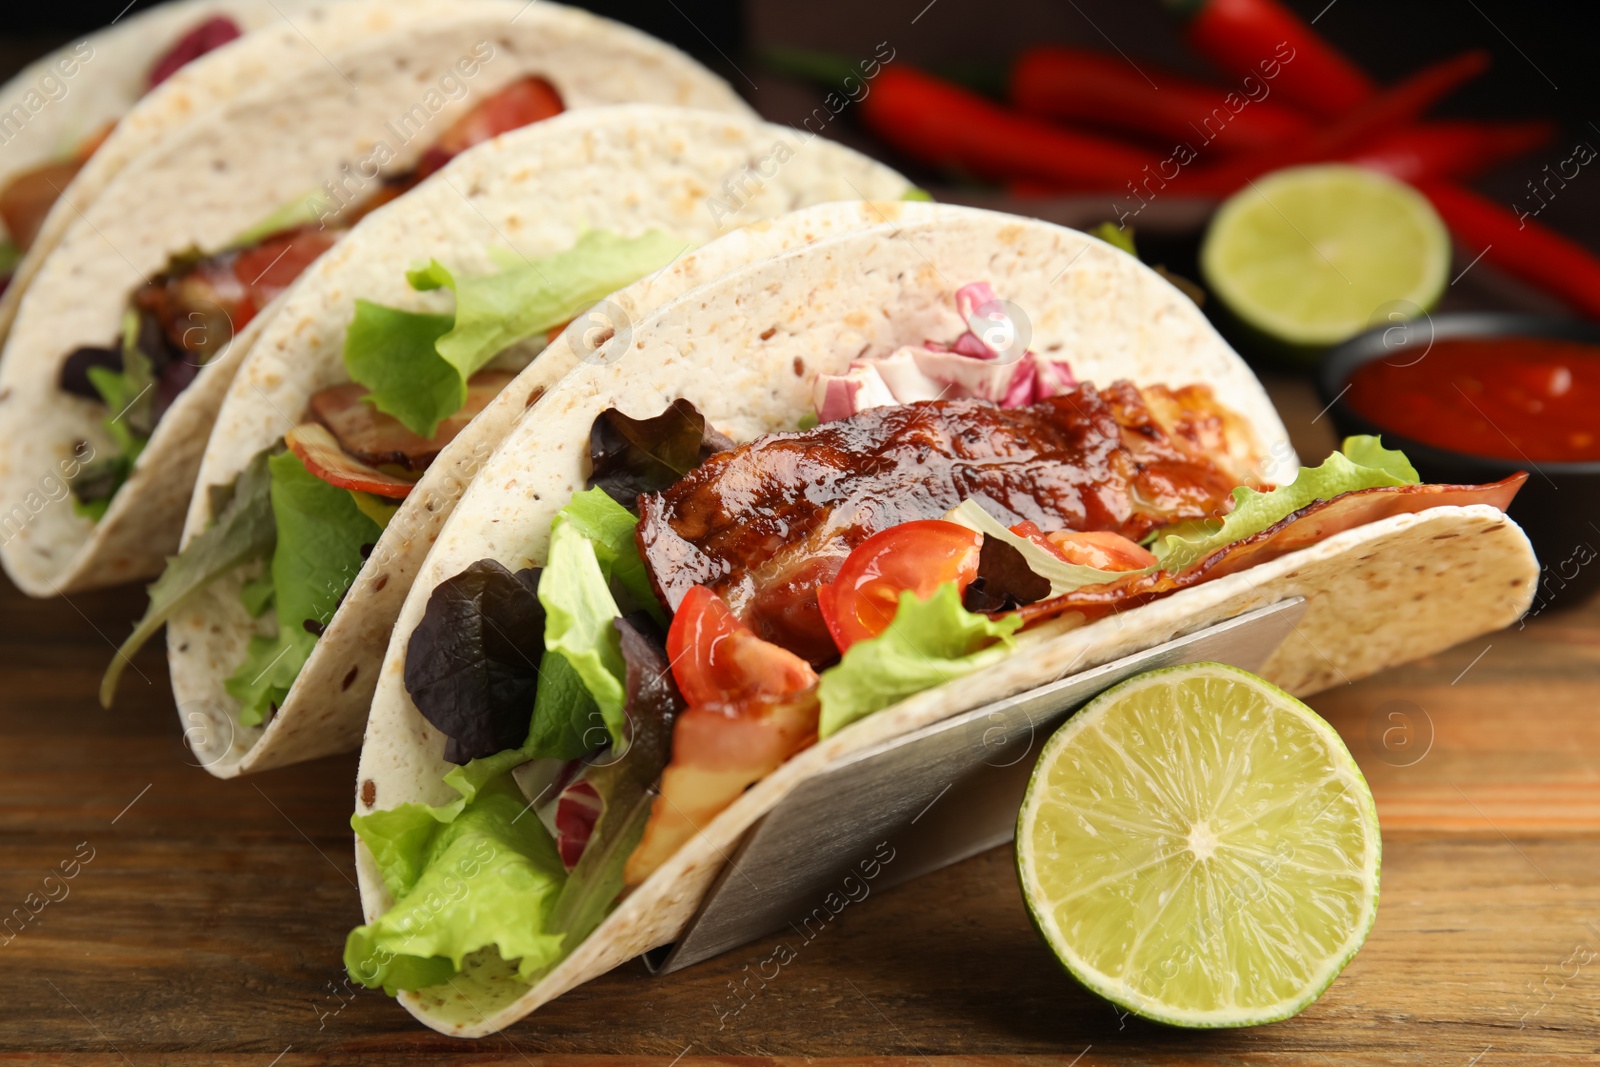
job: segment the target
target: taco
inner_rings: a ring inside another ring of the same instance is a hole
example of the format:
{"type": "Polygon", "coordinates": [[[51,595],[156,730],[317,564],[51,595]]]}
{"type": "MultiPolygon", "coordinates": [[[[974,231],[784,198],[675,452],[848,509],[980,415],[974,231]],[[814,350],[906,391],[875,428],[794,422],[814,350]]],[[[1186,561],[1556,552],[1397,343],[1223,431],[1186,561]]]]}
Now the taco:
{"type": "Polygon", "coordinates": [[[760,224],[794,206],[858,196],[899,197],[911,188],[898,173],[826,140],[804,143],[791,129],[705,111],[646,105],[620,105],[563,115],[474,148],[396,203],[368,216],[305,273],[267,320],[226,395],[200,467],[182,550],[151,590],[151,610],[107,673],[106,701],[129,654],[166,619],[174,695],[192,746],[213,774],[230,776],[358,747],[386,643],[411,579],[465,486],[531,401],[574,366],[604,362],[626,345],[627,322],[695,285],[823,234],[862,225],[864,208],[841,204],[801,229],[760,224]],[[547,345],[577,315],[584,326],[547,345]]]}
{"type": "MultiPolygon", "coordinates": [[[[111,27],[64,46],[32,62],[0,87],[0,244],[0,293],[8,287],[15,267],[34,242],[52,205],[109,135],[117,123],[141,97],[165,83],[183,67],[258,27],[284,19],[266,0],[181,0],[132,15],[111,27]]],[[[285,5],[288,12],[306,6],[303,2],[285,5]]]]}
{"type": "Polygon", "coordinates": [[[75,218],[26,290],[0,364],[0,498],[17,504],[5,515],[0,560],[25,593],[45,595],[151,576],[175,548],[203,444],[228,381],[251,343],[258,314],[363,214],[399,195],[473,143],[570,108],[648,99],[743,114],[749,111],[725,83],[668,46],[624,27],[568,8],[503,0],[471,0],[369,35],[281,78],[266,79],[182,124],[118,171],[86,207],[71,204],[75,218]],[[40,494],[41,479],[70,483],[70,493],[40,494]]]}
{"type": "Polygon", "coordinates": [[[65,230],[116,173],[178,126],[265,80],[284,77],[358,41],[409,21],[448,13],[447,0],[403,0],[399,3],[287,0],[178,0],[124,16],[112,25],[36,60],[0,89],[0,141],[5,150],[0,167],[0,264],[4,269],[0,298],[0,341],[9,329],[21,294],[65,230]]]}
{"type": "Polygon", "coordinates": [[[465,1037],[497,1031],[570,988],[678,935],[746,830],[791,789],[841,755],[1290,596],[1309,601],[1297,631],[1265,663],[1265,676],[1297,694],[1358,677],[1510,623],[1528,605],[1538,569],[1525,536],[1502,512],[1521,479],[1490,486],[1421,486],[1403,455],[1358,438],[1317,467],[1302,469],[1262,388],[1187,297],[1123,251],[1052,224],[959,207],[882,205],[887,221],[813,243],[700,286],[634,323],[627,356],[604,370],[581,366],[547,389],[481,470],[442,530],[405,600],[386,655],[363,744],[354,825],[365,922],[348,937],[345,960],[352,978],[388,991],[431,1028],[465,1037]]]}

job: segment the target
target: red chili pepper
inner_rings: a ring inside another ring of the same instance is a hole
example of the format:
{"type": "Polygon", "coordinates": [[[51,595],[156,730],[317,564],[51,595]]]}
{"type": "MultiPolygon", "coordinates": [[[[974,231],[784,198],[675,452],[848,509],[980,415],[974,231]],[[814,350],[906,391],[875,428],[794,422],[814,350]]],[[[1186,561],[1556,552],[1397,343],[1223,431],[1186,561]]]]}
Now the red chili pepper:
{"type": "Polygon", "coordinates": [[[1381,135],[1347,155],[1346,160],[1412,183],[1445,178],[1467,178],[1478,174],[1503,161],[1520,156],[1547,143],[1558,129],[1552,121],[1538,121],[1500,123],[1455,121],[1425,123],[1381,135]]]}
{"type": "Polygon", "coordinates": [[[1233,152],[1262,151],[1308,135],[1313,125],[1303,114],[1267,98],[1273,84],[1257,75],[1252,83],[1232,89],[1219,88],[1144,64],[1137,68],[1124,59],[1104,53],[1058,46],[1039,46],[1024,51],[1013,66],[1009,84],[1009,98],[1020,110],[1045,117],[1085,122],[1158,137],[1191,142],[1211,127],[1225,132],[1216,147],[1233,152]]]}
{"type": "Polygon", "coordinates": [[[1467,255],[1475,256],[1564,300],[1577,310],[1600,319],[1600,258],[1578,243],[1469,189],[1446,182],[1429,182],[1419,186],[1440,213],[1467,255]]]}
{"type": "Polygon", "coordinates": [[[1066,187],[1117,188],[1140,175],[1142,169],[1156,161],[1153,152],[1110,139],[1072,131],[1009,110],[971,92],[901,64],[884,68],[860,104],[863,122],[886,142],[922,161],[989,178],[1032,178],[1066,187]]]}
{"type": "Polygon", "coordinates": [[[1374,83],[1360,68],[1326,42],[1296,14],[1277,0],[1167,0],[1170,7],[1193,12],[1187,27],[1187,40],[1196,50],[1233,77],[1264,76],[1271,67],[1277,68],[1271,82],[1287,103],[1324,118],[1337,118],[1367,101],[1377,91],[1374,83]]]}
{"type": "Polygon", "coordinates": [[[1065,189],[1055,184],[1034,179],[1022,178],[1005,182],[1005,190],[1008,195],[1020,199],[1032,199],[1053,197],[1072,190],[1065,189]]]}
{"type": "Polygon", "coordinates": [[[1377,95],[1326,128],[1301,141],[1278,150],[1211,167],[1185,171],[1174,181],[1185,193],[1227,195],[1262,173],[1297,164],[1342,158],[1376,136],[1409,125],[1449,93],[1486,70],[1491,60],[1488,51],[1474,50],[1431,65],[1377,95]]]}

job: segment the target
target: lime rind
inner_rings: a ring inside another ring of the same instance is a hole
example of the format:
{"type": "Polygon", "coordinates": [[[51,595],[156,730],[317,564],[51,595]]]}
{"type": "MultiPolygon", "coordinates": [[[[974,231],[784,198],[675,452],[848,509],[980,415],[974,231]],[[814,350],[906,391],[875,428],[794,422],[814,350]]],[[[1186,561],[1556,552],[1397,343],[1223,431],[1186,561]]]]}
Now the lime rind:
{"type": "Polygon", "coordinates": [[[1251,332],[1293,349],[1326,348],[1386,320],[1389,311],[1414,314],[1431,310],[1447,287],[1451,248],[1448,231],[1428,200],[1408,184],[1362,168],[1339,163],[1282,169],[1251,184],[1227,200],[1216,212],[1203,243],[1200,260],[1203,277],[1230,315],[1251,332]]]}
{"type": "Polygon", "coordinates": [[[1237,668],[1208,662],[1150,672],[1108,689],[1068,721],[1044,746],[1019,815],[1016,860],[1030,917],[1067,971],[1089,990],[1142,1017],[1182,1028],[1257,1026],[1293,1016],[1317,999],[1361,947],[1376,917],[1381,850],[1376,810],[1365,779],[1334,729],[1286,692],[1237,668]],[[1084,848],[1072,857],[1072,893],[1042,884],[1034,830],[1047,831],[1047,847],[1063,846],[1062,824],[1040,819],[1046,807],[1080,815],[1093,843],[1104,839],[1111,849],[1084,848]],[[1141,723],[1127,710],[1154,686],[1173,689],[1181,704],[1175,723],[1148,714],[1141,723]],[[1205,688],[1245,697],[1244,723],[1238,707],[1209,708],[1205,688]],[[1254,769],[1251,761],[1273,753],[1296,764],[1254,769]],[[1272,974],[1291,955],[1303,963],[1307,951],[1315,958],[1295,972],[1272,974]],[[1173,927],[1172,918],[1202,899],[1201,916],[1173,927]],[[1108,730],[1144,744],[1078,743],[1104,740],[1108,730]],[[1240,725],[1253,730],[1248,744],[1229,745],[1240,725]],[[1233,959],[1225,949],[1269,945],[1233,959]],[[1206,828],[1200,814],[1218,817],[1219,826],[1206,828]],[[1248,810],[1250,827],[1238,826],[1238,811],[1248,810]],[[1121,953],[1123,969],[1105,965],[1121,953]]]}

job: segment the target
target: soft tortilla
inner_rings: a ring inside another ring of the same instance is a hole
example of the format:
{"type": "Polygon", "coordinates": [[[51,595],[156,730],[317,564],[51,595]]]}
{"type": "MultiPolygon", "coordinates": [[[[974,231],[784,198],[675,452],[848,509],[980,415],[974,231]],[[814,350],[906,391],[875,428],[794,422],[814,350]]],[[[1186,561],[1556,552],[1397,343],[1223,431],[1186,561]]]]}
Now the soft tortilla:
{"type": "MultiPolygon", "coordinates": [[[[590,424],[608,406],[642,418],[685,396],[736,440],[793,426],[810,404],[810,382],[819,372],[837,372],[864,347],[876,353],[960,330],[950,309],[956,285],[983,279],[1032,317],[1033,348],[1062,353],[1084,379],[1211,384],[1221,399],[1251,421],[1276,481],[1288,481],[1297,466],[1280,421],[1254,377],[1187,298],[1137,261],[1085,235],[1039,222],[970,209],[904,203],[882,208],[894,220],[808,246],[695,289],[635,325],[631,355],[605,374],[581,366],[544,394],[483,469],[440,534],[401,611],[383,666],[361,757],[357,811],[450,801],[443,738],[414,710],[402,683],[406,645],[435,586],[477,559],[492,557],[515,569],[543,560],[552,516],[584,482],[590,424]]],[[[1304,595],[1311,602],[1295,636],[1273,655],[1263,673],[1302,694],[1442,648],[1515,619],[1527,604],[1537,571],[1530,547],[1517,526],[1491,508],[1442,508],[1372,524],[1268,564],[1077,629],[1045,628],[1029,637],[1029,650],[978,674],[907,699],[803,752],[750,790],[627,898],[584,944],[531,990],[491,953],[479,953],[450,985],[401,995],[406,1008],[435,1030],[463,1036],[493,1033],[560,993],[678,935],[743,832],[790,789],[839,755],[1289,596],[1304,595]]],[[[357,842],[364,915],[371,922],[390,904],[369,852],[357,842]]]]}
{"type": "MultiPolygon", "coordinates": [[[[15,175],[69,155],[84,140],[108,124],[119,120],[142,99],[149,69],[184,33],[212,16],[228,16],[247,33],[283,19],[266,0],[179,0],[130,14],[116,24],[58,48],[27,65],[0,88],[0,187],[6,186],[15,175]]],[[[303,2],[284,5],[289,12],[307,5],[303,2]]]]}
{"type": "Polygon", "coordinates": [[[81,169],[51,211],[0,301],[0,342],[6,338],[26,288],[63,235],[117,173],[187,121],[268,80],[284,78],[305,67],[326,62],[325,56],[411,20],[446,16],[452,8],[451,0],[178,0],[129,16],[114,26],[39,59],[0,90],[1,120],[51,71],[85,42],[93,51],[66,83],[67,95],[39,110],[14,140],[5,143],[0,185],[19,172],[71,153],[82,140],[115,119],[117,126],[81,169]],[[149,67],[187,30],[216,14],[228,14],[247,32],[244,36],[182,67],[158,87],[143,93],[149,67]]]}
{"type": "MultiPolygon", "coordinates": [[[[910,188],[903,176],[840,145],[820,140],[806,144],[789,128],[702,111],[644,105],[624,105],[563,115],[475,149],[395,205],[374,213],[308,271],[283,300],[234,380],[208,445],[188,514],[186,541],[210,522],[208,486],[229,484],[256,453],[281,437],[317,389],[349,380],[342,361],[343,340],[357,297],[412,309],[450,307],[448,295],[415,293],[404,280],[404,267],[432,256],[466,276],[494,270],[490,249],[510,242],[530,260],[569,248],[585,227],[632,234],[660,228],[695,246],[728,234],[608,299],[614,325],[643,317],[651,308],[730,270],[878,219],[871,205],[840,203],[776,224],[762,221],[796,206],[860,196],[897,197],[910,188]],[[761,159],[769,159],[758,189],[749,182],[741,211],[709,203],[761,159]]],[[[391,521],[285,700],[265,728],[237,725],[238,705],[223,688],[258,629],[237,598],[241,576],[216,582],[169,621],[168,646],[175,699],[201,763],[224,778],[358,747],[389,634],[414,575],[467,483],[536,396],[591,354],[578,343],[581,327],[551,345],[440,455],[391,521]]]]}
{"type": "MultiPolygon", "coordinates": [[[[0,501],[17,502],[71,459],[74,448],[86,441],[98,452],[110,447],[103,406],[67,394],[56,386],[61,359],[80,344],[105,344],[117,331],[127,293],[185,247],[219,248],[280,206],[298,201],[327,181],[341,181],[382,144],[395,153],[385,171],[404,169],[459,114],[512,80],[537,72],[555,84],[570,109],[643,99],[745,114],[748,110],[726,84],[679,52],[642,34],[570,8],[505,0],[473,0],[442,16],[411,21],[279,80],[268,81],[185,124],[121,171],[68,230],[39,273],[19,309],[0,372],[0,501]],[[484,41],[495,48],[459,99],[448,99],[434,88],[484,41]],[[442,107],[409,142],[402,142],[392,126],[430,93],[442,107]]],[[[216,408],[204,406],[221,392],[195,383],[164,418],[135,466],[135,481],[116,497],[99,525],[77,516],[65,497],[17,512],[0,547],[0,561],[24,593],[43,596],[153,576],[178,545],[183,511],[144,504],[187,497],[216,408]]],[[[244,352],[237,343],[199,375],[230,378],[244,352]]]]}

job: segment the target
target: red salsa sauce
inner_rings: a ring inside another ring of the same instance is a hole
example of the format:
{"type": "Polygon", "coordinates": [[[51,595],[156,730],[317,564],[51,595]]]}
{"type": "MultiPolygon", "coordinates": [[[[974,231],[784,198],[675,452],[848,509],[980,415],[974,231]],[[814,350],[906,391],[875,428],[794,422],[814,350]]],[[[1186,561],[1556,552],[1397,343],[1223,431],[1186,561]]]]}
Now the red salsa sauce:
{"type": "Polygon", "coordinates": [[[1563,462],[1600,460],[1600,345],[1551,338],[1507,337],[1437,339],[1422,359],[1376,359],[1358,367],[1349,380],[1345,403],[1370,422],[1419,442],[1464,453],[1503,459],[1563,462]]]}

